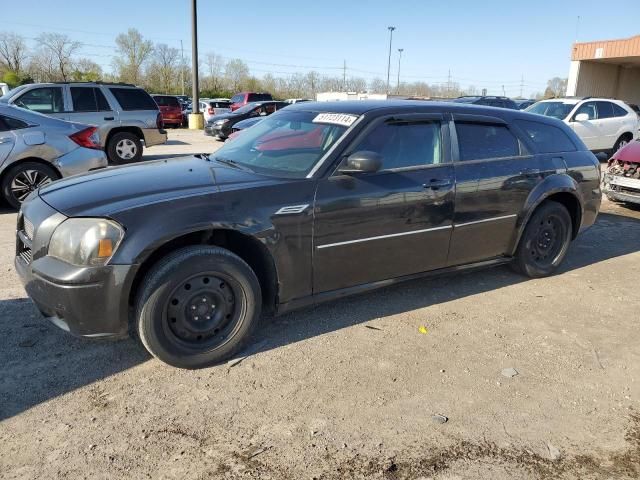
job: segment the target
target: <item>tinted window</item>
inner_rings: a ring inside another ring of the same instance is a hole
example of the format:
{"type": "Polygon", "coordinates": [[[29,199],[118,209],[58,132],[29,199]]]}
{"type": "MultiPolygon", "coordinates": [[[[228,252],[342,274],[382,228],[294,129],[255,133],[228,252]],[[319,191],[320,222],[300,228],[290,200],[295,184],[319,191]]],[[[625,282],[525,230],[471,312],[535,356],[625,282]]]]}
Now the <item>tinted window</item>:
{"type": "Polygon", "coordinates": [[[517,125],[521,127],[536,146],[537,150],[542,153],[551,153],[577,151],[576,147],[566,133],[559,128],[554,126],[535,122],[517,120],[517,125]]]}
{"type": "Polygon", "coordinates": [[[412,123],[386,122],[377,126],[371,131],[367,133],[365,138],[352,151],[373,151],[380,154],[383,158],[383,169],[392,169],[442,163],[440,133],[440,123],[427,121],[412,123]]]}
{"type": "Polygon", "coordinates": [[[209,102],[209,105],[214,108],[229,108],[231,104],[231,102],[221,101],[218,101],[214,102],[209,102]]]}
{"type": "Polygon", "coordinates": [[[237,94],[231,98],[231,102],[234,103],[240,103],[244,102],[244,98],[245,98],[244,94],[237,94]]]}
{"type": "Polygon", "coordinates": [[[588,115],[588,120],[594,120],[598,118],[596,107],[596,102],[586,102],[579,107],[576,111],[573,118],[574,118],[578,115],[583,113],[588,115]]]}
{"type": "Polygon", "coordinates": [[[29,126],[26,122],[10,117],[4,116],[0,116],[0,131],[5,131],[16,130],[28,127],[29,126]]]}
{"type": "Polygon", "coordinates": [[[100,111],[111,111],[111,108],[102,92],[99,88],[95,88],[94,91],[96,97],[98,109],[100,111]]]}
{"type": "Polygon", "coordinates": [[[556,118],[562,120],[566,118],[574,107],[576,104],[551,101],[545,101],[536,103],[526,109],[526,111],[556,118]]]}
{"type": "Polygon", "coordinates": [[[94,90],[93,88],[85,87],[71,87],[70,90],[72,99],[73,109],[76,112],[92,112],[97,111],[97,105],[94,90]]]}
{"type": "Polygon", "coordinates": [[[123,110],[159,110],[157,105],[148,93],[143,90],[134,88],[110,88],[111,93],[113,94],[123,110]]]}
{"type": "Polygon", "coordinates": [[[180,104],[177,98],[172,96],[154,96],[153,98],[157,104],[157,105],[161,106],[180,107],[180,104]]]}
{"type": "Polygon", "coordinates": [[[596,102],[598,113],[598,119],[612,118],[614,115],[612,105],[613,107],[613,104],[609,102],[605,102],[599,101],[600,102],[596,102]]]}
{"type": "Polygon", "coordinates": [[[616,104],[611,104],[613,109],[613,116],[616,117],[620,117],[628,115],[628,111],[616,104]]]}
{"type": "Polygon", "coordinates": [[[45,87],[41,88],[36,88],[28,91],[18,98],[15,102],[16,105],[22,107],[41,113],[56,113],[64,111],[64,105],[61,87],[45,87]]]}
{"type": "Polygon", "coordinates": [[[519,155],[519,144],[517,139],[506,127],[501,125],[457,122],[456,126],[461,160],[475,160],[493,158],[511,157],[519,155]]]}
{"type": "Polygon", "coordinates": [[[261,94],[253,93],[248,95],[248,102],[272,100],[272,98],[271,94],[261,94]]]}

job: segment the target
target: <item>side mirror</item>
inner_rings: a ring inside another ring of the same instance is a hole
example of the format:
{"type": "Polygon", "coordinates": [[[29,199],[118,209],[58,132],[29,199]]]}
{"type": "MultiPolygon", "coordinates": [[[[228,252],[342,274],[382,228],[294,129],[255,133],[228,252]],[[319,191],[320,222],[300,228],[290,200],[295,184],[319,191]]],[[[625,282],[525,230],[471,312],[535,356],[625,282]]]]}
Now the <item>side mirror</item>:
{"type": "Polygon", "coordinates": [[[378,171],[382,167],[383,157],[378,153],[371,151],[359,151],[350,155],[346,160],[345,165],[340,168],[339,172],[344,174],[363,173],[373,173],[378,171]]]}
{"type": "Polygon", "coordinates": [[[589,120],[589,115],[586,113],[578,113],[574,118],[575,121],[578,122],[584,122],[589,120]]]}

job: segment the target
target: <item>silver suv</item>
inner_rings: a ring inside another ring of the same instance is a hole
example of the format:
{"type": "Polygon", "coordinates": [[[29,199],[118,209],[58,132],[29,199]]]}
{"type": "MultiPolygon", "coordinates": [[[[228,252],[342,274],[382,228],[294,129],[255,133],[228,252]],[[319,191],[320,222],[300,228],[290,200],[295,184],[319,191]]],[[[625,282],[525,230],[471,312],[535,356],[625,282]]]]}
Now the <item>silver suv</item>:
{"type": "Polygon", "coordinates": [[[121,164],[139,161],[142,156],[143,142],[145,147],[165,143],[168,137],[163,129],[161,113],[156,103],[146,91],[131,84],[92,82],[63,82],[61,83],[39,83],[20,86],[0,98],[0,102],[11,104],[64,120],[97,126],[101,145],[106,151],[109,161],[114,164],[121,164]]]}

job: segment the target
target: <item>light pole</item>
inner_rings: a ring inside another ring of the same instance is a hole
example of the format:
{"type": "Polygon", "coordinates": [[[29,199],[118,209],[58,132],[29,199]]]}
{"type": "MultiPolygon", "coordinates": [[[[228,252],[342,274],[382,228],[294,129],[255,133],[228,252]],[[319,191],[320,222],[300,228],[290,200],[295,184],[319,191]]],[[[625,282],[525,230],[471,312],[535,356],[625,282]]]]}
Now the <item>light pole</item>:
{"type": "Polygon", "coordinates": [[[402,53],[404,49],[403,48],[399,48],[398,50],[399,54],[398,65],[398,74],[397,83],[397,94],[399,94],[400,76],[400,71],[401,63],[402,53]]]}
{"type": "Polygon", "coordinates": [[[199,100],[198,77],[198,57],[197,34],[197,0],[191,0],[192,12],[191,18],[192,22],[192,112],[189,116],[189,129],[202,129],[204,126],[204,121],[203,116],[199,111],[199,100]]]}
{"type": "Polygon", "coordinates": [[[387,82],[387,95],[390,91],[390,67],[391,57],[392,43],[393,31],[397,28],[393,26],[389,26],[388,29],[390,33],[389,49],[388,60],[387,82]]]}

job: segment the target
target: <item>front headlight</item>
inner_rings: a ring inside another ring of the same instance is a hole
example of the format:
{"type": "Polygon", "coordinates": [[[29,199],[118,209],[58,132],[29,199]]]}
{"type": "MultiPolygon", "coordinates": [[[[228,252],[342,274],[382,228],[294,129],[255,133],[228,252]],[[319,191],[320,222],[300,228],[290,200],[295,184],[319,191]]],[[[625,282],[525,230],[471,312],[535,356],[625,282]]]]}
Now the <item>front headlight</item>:
{"type": "Polygon", "coordinates": [[[214,126],[215,125],[219,126],[224,124],[228,122],[230,120],[226,119],[222,119],[214,122],[214,126]]]}
{"type": "Polygon", "coordinates": [[[114,221],[100,218],[70,218],[59,225],[54,232],[48,248],[48,255],[77,266],[101,266],[106,264],[114,254],[124,235],[124,229],[114,221]]]}

